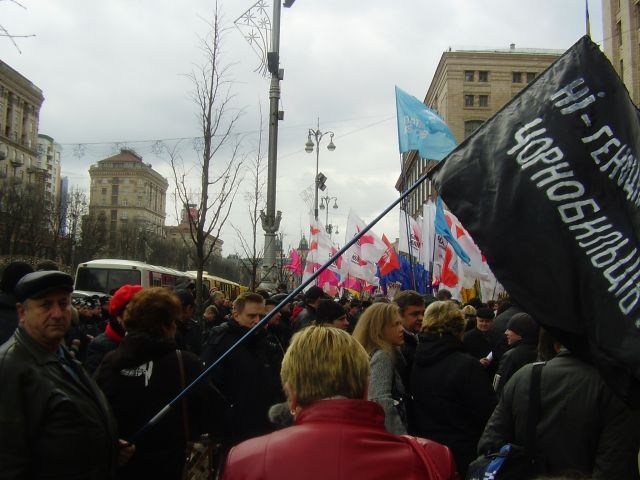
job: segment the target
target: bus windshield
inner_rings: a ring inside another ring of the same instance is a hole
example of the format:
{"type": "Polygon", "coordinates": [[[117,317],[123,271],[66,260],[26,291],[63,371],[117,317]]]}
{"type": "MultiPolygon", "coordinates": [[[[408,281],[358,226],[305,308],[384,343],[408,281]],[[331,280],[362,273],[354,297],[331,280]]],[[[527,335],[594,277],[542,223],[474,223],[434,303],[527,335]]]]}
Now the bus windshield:
{"type": "Polygon", "coordinates": [[[105,268],[80,268],[77,273],[75,288],[77,290],[82,290],[100,292],[107,294],[111,294],[113,290],[117,289],[126,284],[141,285],[141,272],[137,270],[111,269],[105,268]]]}

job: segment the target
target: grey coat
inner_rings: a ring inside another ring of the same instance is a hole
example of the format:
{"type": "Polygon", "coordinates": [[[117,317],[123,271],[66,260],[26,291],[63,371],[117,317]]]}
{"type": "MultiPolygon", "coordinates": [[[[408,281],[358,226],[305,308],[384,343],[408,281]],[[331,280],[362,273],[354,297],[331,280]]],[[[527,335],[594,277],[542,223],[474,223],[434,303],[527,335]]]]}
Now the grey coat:
{"type": "Polygon", "coordinates": [[[395,359],[392,353],[382,350],[375,350],[370,358],[371,378],[369,388],[368,399],[381,405],[385,413],[385,427],[388,432],[401,435],[407,433],[407,427],[404,419],[406,418],[405,407],[403,399],[405,395],[405,389],[400,376],[395,367],[395,359]]]}
{"type": "MultiPolygon", "coordinates": [[[[544,473],[555,475],[579,473],[597,479],[639,479],[636,458],[640,442],[639,411],[630,411],[609,389],[595,368],[565,350],[548,362],[542,370],[541,385],[541,413],[536,432],[536,455],[544,473]]],[[[526,365],[516,372],[506,384],[499,403],[487,424],[478,447],[480,453],[493,452],[507,442],[524,445],[527,415],[529,408],[529,391],[532,365],[526,365]]]]}

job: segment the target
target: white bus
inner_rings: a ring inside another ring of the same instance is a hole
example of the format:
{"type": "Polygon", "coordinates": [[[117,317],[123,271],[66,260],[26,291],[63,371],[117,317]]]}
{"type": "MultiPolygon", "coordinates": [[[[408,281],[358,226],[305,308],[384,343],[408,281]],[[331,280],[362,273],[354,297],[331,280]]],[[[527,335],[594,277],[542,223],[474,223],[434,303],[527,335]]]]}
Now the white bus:
{"type": "Polygon", "coordinates": [[[126,284],[139,285],[146,287],[172,287],[178,283],[187,282],[193,278],[191,275],[169,268],[156,266],[137,261],[110,259],[99,259],[78,264],[75,280],[75,290],[81,291],[98,292],[106,294],[113,294],[115,290],[126,284]]]}

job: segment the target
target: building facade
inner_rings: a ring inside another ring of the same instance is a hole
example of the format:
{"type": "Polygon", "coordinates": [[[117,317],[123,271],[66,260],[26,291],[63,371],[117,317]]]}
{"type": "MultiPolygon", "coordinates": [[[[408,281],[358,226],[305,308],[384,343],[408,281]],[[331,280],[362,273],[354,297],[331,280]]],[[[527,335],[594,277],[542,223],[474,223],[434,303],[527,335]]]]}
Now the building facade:
{"type": "Polygon", "coordinates": [[[37,156],[33,164],[38,169],[44,171],[44,180],[45,198],[56,206],[60,205],[61,195],[61,146],[54,141],[50,136],[42,134],[38,134],[37,139],[37,156]]]}
{"type": "MultiPolygon", "coordinates": [[[[564,51],[551,50],[517,49],[513,43],[508,49],[481,50],[450,50],[443,53],[423,103],[439,114],[448,125],[456,139],[460,143],[524,88],[561,55],[564,51]]],[[[437,162],[422,158],[415,151],[403,154],[403,167],[395,188],[402,193],[415,182],[437,162]]],[[[422,214],[422,204],[429,198],[433,198],[436,194],[429,182],[423,182],[417,190],[410,196],[407,205],[410,215],[415,216],[422,214]]]]}
{"type": "Polygon", "coordinates": [[[633,101],[637,106],[640,101],[640,0],[602,0],[603,17],[604,51],[627,88],[633,101]]]}
{"type": "Polygon", "coordinates": [[[44,171],[38,171],[37,160],[37,141],[39,122],[39,114],[44,98],[42,91],[29,80],[0,60],[0,179],[15,179],[15,181],[41,181],[44,175],[44,171]]]}
{"type": "Polygon", "coordinates": [[[114,252],[118,247],[118,243],[140,231],[153,235],[162,236],[165,222],[166,193],[168,186],[167,179],[151,168],[151,164],[145,164],[140,156],[131,150],[123,149],[120,153],[100,161],[89,168],[90,182],[90,195],[89,210],[90,214],[99,214],[104,211],[107,220],[108,242],[109,251],[114,252]]]}

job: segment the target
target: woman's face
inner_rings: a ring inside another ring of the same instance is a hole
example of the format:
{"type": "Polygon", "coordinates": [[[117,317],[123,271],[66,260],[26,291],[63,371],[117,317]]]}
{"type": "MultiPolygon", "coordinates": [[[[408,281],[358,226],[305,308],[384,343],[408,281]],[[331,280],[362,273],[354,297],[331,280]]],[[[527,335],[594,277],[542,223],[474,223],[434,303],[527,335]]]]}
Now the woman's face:
{"type": "Polygon", "coordinates": [[[394,319],[385,326],[384,331],[384,337],[391,345],[396,346],[400,346],[404,343],[404,339],[402,321],[399,313],[394,319]]]}

